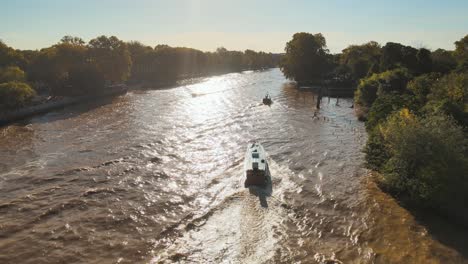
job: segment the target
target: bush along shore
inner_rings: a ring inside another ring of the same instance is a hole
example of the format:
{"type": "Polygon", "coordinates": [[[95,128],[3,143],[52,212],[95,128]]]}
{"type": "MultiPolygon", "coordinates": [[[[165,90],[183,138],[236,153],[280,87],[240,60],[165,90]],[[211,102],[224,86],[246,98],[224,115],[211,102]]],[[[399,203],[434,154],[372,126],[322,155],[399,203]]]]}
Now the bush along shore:
{"type": "MultiPolygon", "coordinates": [[[[468,221],[468,155],[468,74],[467,70],[468,46],[468,35],[461,40],[456,42],[456,50],[449,53],[453,61],[442,67],[433,67],[420,71],[414,69],[411,64],[399,61],[384,53],[381,59],[394,60],[391,67],[386,67],[382,71],[373,73],[360,80],[355,95],[355,101],[359,117],[366,120],[366,129],[369,135],[365,150],[367,167],[379,173],[377,179],[381,188],[389,192],[411,208],[427,210],[443,215],[452,221],[467,225],[468,221]]],[[[402,57],[407,47],[392,47],[391,54],[402,57]]]]}
{"type": "Polygon", "coordinates": [[[180,79],[247,70],[259,70],[273,67],[278,64],[279,55],[249,50],[243,52],[237,51],[229,51],[222,47],[213,52],[203,52],[195,49],[162,45],[152,47],[144,45],[136,41],[125,42],[114,36],[101,36],[91,40],[87,43],[79,37],[64,36],[56,45],[39,50],[17,50],[10,47],[0,41],[0,123],[5,123],[29,116],[35,113],[42,113],[55,108],[106,96],[111,96],[122,92],[121,88],[116,88],[116,84],[130,84],[134,87],[139,86],[153,87],[174,85],[180,79]]]}
{"type": "Polygon", "coordinates": [[[423,48],[418,49],[397,43],[389,42],[383,46],[373,41],[360,45],[351,45],[338,54],[329,54],[323,34],[296,33],[286,47],[286,53],[282,58],[280,65],[286,77],[300,83],[324,83],[328,80],[336,80],[346,83],[355,83],[350,89],[356,88],[354,95],[355,110],[360,120],[365,120],[368,140],[364,149],[367,167],[378,173],[376,179],[382,189],[392,194],[400,201],[412,208],[425,210],[446,216],[452,221],[467,225],[468,221],[468,78],[468,35],[455,42],[455,50],[451,51],[439,49],[433,51],[423,48]]]}

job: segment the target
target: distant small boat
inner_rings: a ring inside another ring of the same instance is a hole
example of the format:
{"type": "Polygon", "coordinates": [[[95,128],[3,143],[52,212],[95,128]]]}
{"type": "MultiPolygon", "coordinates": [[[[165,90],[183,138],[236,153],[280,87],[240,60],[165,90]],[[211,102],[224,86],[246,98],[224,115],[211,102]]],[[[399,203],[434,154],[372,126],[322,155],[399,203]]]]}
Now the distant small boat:
{"type": "Polygon", "coordinates": [[[263,99],[263,104],[267,105],[271,105],[272,104],[272,100],[270,96],[267,94],[263,99]]]}
{"type": "Polygon", "coordinates": [[[244,166],[245,172],[245,180],[244,184],[245,188],[252,186],[264,186],[268,183],[268,179],[270,175],[269,169],[266,157],[266,153],[263,147],[260,143],[254,143],[248,144],[247,150],[245,156],[244,166]]]}

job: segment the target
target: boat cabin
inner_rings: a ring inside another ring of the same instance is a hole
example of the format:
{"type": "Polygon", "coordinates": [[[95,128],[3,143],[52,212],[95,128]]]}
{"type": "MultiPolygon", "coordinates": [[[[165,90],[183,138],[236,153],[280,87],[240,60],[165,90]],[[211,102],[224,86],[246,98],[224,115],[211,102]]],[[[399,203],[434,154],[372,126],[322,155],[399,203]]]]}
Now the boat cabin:
{"type": "Polygon", "coordinates": [[[245,159],[245,171],[246,177],[245,186],[247,187],[251,185],[263,185],[266,183],[267,171],[268,167],[266,159],[265,151],[261,145],[257,143],[252,143],[248,148],[245,159]]]}

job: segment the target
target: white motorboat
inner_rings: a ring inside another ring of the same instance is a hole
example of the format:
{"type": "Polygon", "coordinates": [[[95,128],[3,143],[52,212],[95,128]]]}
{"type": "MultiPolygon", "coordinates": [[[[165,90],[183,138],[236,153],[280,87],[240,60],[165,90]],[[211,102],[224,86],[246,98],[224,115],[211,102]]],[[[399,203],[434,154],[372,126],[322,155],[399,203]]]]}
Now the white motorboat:
{"type": "Polygon", "coordinates": [[[244,174],[245,180],[244,185],[247,189],[250,186],[266,186],[270,174],[267,161],[266,153],[263,147],[260,143],[255,142],[248,145],[245,157],[244,165],[245,175],[244,174]]]}

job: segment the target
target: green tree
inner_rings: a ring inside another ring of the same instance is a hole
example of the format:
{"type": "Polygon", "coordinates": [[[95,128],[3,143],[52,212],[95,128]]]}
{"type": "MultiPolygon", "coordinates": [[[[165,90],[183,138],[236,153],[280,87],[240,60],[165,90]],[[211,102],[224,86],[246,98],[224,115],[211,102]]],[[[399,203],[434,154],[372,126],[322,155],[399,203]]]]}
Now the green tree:
{"type": "Polygon", "coordinates": [[[408,90],[410,90],[414,95],[417,101],[421,107],[427,102],[427,96],[429,95],[432,85],[442,76],[438,73],[429,73],[431,74],[427,74],[421,75],[411,80],[408,84],[408,90]]]}
{"type": "Polygon", "coordinates": [[[1,67],[12,66],[17,66],[24,67],[26,66],[26,62],[21,52],[19,52],[8,46],[0,40],[0,69],[1,67]]]}
{"type": "Polygon", "coordinates": [[[388,42],[386,45],[382,47],[382,56],[380,62],[380,68],[383,70],[390,70],[399,67],[403,66],[402,63],[403,59],[403,55],[402,51],[404,46],[398,43],[388,42]]]}
{"type": "Polygon", "coordinates": [[[61,85],[61,81],[66,77],[67,73],[67,69],[63,68],[58,62],[57,55],[57,47],[49,47],[51,48],[42,49],[36,57],[31,63],[28,68],[28,78],[35,83],[39,83],[44,86],[46,86],[50,89],[48,90],[53,89],[61,85]]]}
{"type": "Polygon", "coordinates": [[[428,73],[432,71],[432,62],[431,53],[428,49],[422,48],[420,49],[419,49],[416,55],[417,60],[418,64],[417,69],[418,67],[417,74],[421,74],[428,73]]]}
{"type": "Polygon", "coordinates": [[[365,157],[366,167],[370,169],[378,172],[382,172],[384,164],[388,161],[391,156],[389,151],[384,142],[384,139],[381,133],[379,124],[371,129],[368,129],[368,138],[365,146],[363,152],[365,153],[365,157]]]}
{"type": "Polygon", "coordinates": [[[24,82],[26,80],[26,76],[24,72],[19,67],[15,66],[9,66],[0,70],[0,83],[2,83],[14,81],[24,82]]]}
{"type": "Polygon", "coordinates": [[[461,39],[460,40],[455,42],[455,53],[458,58],[460,61],[464,61],[468,60],[468,34],[461,39]]]}
{"type": "Polygon", "coordinates": [[[441,49],[437,49],[431,53],[432,65],[432,70],[435,72],[443,73],[444,74],[449,72],[456,68],[457,64],[457,62],[454,55],[452,51],[449,51],[441,49]]]}
{"type": "Polygon", "coordinates": [[[387,92],[393,92],[402,93],[406,90],[408,81],[412,79],[412,76],[406,68],[398,68],[393,70],[392,70],[381,73],[375,76],[378,80],[380,85],[379,86],[379,93],[381,94],[387,92]]]}
{"type": "Polygon", "coordinates": [[[381,54],[381,47],[376,41],[372,41],[362,45],[351,45],[344,49],[340,58],[340,64],[345,65],[351,70],[352,78],[356,81],[367,76],[373,66],[371,73],[377,72],[376,66],[379,62],[381,54]]]}
{"type": "Polygon", "coordinates": [[[82,39],[78,37],[75,37],[67,35],[67,36],[62,37],[59,44],[68,44],[74,46],[85,46],[85,41],[82,39]]]}
{"type": "Polygon", "coordinates": [[[79,67],[87,63],[87,47],[79,43],[75,44],[72,42],[63,42],[53,46],[56,51],[55,63],[61,68],[67,71],[72,68],[79,67]]]}
{"type": "Polygon", "coordinates": [[[104,75],[105,79],[115,83],[122,82],[128,79],[130,73],[131,65],[132,64],[130,54],[125,43],[114,36],[109,37],[101,36],[94,39],[90,40],[88,45],[89,57],[90,62],[96,65],[100,72],[104,75]]]}
{"type": "Polygon", "coordinates": [[[380,130],[390,157],[383,166],[383,185],[396,193],[402,194],[412,202],[424,207],[436,209],[441,212],[467,220],[468,212],[464,210],[468,197],[468,175],[466,174],[468,162],[466,155],[467,141],[462,129],[449,117],[445,115],[431,115],[424,118],[418,118],[404,108],[390,117],[380,130]]]}
{"type": "Polygon", "coordinates": [[[302,32],[304,33],[297,33],[293,35],[293,39],[287,43],[285,49],[286,53],[283,57],[280,66],[282,71],[287,78],[296,80],[297,82],[318,81],[322,80],[323,76],[329,71],[328,50],[326,47],[326,41],[322,34],[312,34],[302,32]]]}
{"type": "Polygon", "coordinates": [[[370,107],[375,100],[380,95],[391,92],[402,93],[406,90],[406,86],[411,77],[407,70],[403,68],[398,68],[392,70],[386,71],[378,74],[374,74],[367,78],[361,79],[357,89],[355,93],[355,100],[356,104],[366,107],[370,107]]]}
{"type": "Polygon", "coordinates": [[[132,62],[131,73],[129,78],[133,81],[143,80],[145,73],[152,69],[148,63],[147,57],[151,55],[154,51],[152,47],[143,44],[137,41],[131,41],[126,43],[132,62]]]}
{"type": "Polygon", "coordinates": [[[258,57],[258,53],[252,50],[247,49],[247,50],[244,51],[245,57],[245,63],[248,69],[254,69],[258,68],[259,62],[258,57]]]}
{"type": "Polygon", "coordinates": [[[422,48],[418,50],[410,46],[405,46],[399,43],[388,42],[385,46],[382,47],[382,54],[380,62],[380,70],[390,70],[401,67],[407,68],[412,75],[417,75],[430,72],[432,69],[432,58],[429,50],[422,48]]]}
{"type": "Polygon", "coordinates": [[[179,75],[179,71],[177,67],[178,63],[176,59],[176,51],[174,48],[166,46],[159,46],[155,51],[145,56],[143,64],[146,65],[147,70],[143,72],[144,79],[153,83],[162,85],[174,83],[177,79],[179,75]]]}
{"type": "Polygon", "coordinates": [[[411,109],[415,106],[414,99],[415,98],[408,94],[399,94],[395,92],[390,93],[386,93],[378,97],[373,103],[369,110],[366,126],[367,131],[371,131],[377,126],[386,120],[388,116],[395,112],[400,110],[403,108],[407,108],[411,109]]]}
{"type": "Polygon", "coordinates": [[[377,94],[380,84],[378,78],[378,74],[373,74],[371,77],[367,78],[361,79],[357,88],[355,92],[354,99],[356,104],[360,106],[369,107],[371,106],[373,102],[377,99],[377,94]]]}
{"type": "Polygon", "coordinates": [[[0,108],[6,109],[10,109],[20,107],[25,105],[32,100],[32,99],[36,94],[35,92],[28,84],[20,82],[13,81],[9,82],[0,84],[0,108]]]}
{"type": "Polygon", "coordinates": [[[132,59],[132,62],[135,58],[135,60],[141,56],[144,56],[150,52],[154,51],[153,50],[150,46],[147,46],[137,41],[129,41],[131,42],[127,42],[126,45],[132,59]]]}
{"type": "Polygon", "coordinates": [[[103,76],[100,72],[95,65],[88,64],[83,66],[74,68],[69,72],[69,76],[67,82],[67,89],[63,89],[60,91],[64,94],[61,95],[83,95],[96,94],[104,90],[105,85],[105,81],[103,76]]]}
{"type": "Polygon", "coordinates": [[[78,67],[82,67],[88,63],[87,51],[87,47],[81,44],[77,39],[68,41],[62,39],[62,41],[55,45],[49,48],[43,49],[38,53],[28,67],[28,76],[31,81],[42,84],[48,87],[50,91],[56,94],[63,94],[67,92],[60,89],[68,89],[65,87],[70,70],[78,67]]]}
{"type": "Polygon", "coordinates": [[[468,127],[468,73],[451,73],[446,75],[434,82],[430,89],[431,89],[429,95],[427,96],[428,102],[423,110],[429,113],[441,113],[450,115],[458,122],[465,127],[468,127]]]}

